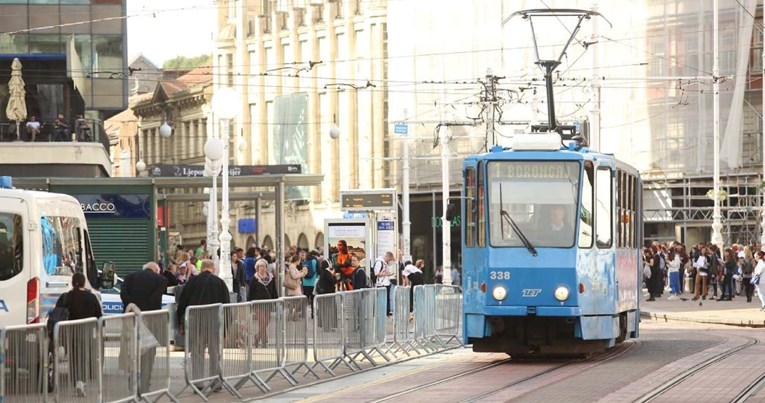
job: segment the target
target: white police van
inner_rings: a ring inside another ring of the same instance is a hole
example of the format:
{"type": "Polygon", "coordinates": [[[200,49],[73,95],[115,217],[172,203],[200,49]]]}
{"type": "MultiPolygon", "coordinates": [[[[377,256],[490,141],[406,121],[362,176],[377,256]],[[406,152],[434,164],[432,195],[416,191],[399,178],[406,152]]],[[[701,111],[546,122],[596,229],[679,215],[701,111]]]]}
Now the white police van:
{"type": "Polygon", "coordinates": [[[101,282],[93,255],[86,222],[80,203],[74,198],[68,195],[53,193],[13,189],[10,176],[0,177],[0,327],[40,322],[45,320],[45,315],[54,305],[60,295],[71,288],[71,277],[76,271],[85,274],[88,288],[97,289],[101,282]]]}
{"type": "MultiPolygon", "coordinates": [[[[120,297],[120,293],[123,283],[123,279],[117,276],[115,276],[114,286],[110,288],[103,287],[100,291],[101,292],[102,308],[104,315],[118,314],[123,314],[124,306],[120,297]]],[[[168,304],[174,304],[175,300],[173,296],[165,294],[162,294],[161,308],[164,309],[168,308],[168,304]]]]}

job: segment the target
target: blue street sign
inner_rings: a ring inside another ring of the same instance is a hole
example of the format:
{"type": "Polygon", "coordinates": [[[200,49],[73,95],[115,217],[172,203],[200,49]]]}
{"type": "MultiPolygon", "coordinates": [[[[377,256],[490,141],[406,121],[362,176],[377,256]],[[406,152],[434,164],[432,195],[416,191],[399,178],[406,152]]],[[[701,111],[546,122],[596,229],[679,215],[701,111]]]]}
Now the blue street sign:
{"type": "Polygon", "coordinates": [[[408,125],[406,124],[395,124],[394,127],[394,133],[397,134],[408,135],[408,125]]]}

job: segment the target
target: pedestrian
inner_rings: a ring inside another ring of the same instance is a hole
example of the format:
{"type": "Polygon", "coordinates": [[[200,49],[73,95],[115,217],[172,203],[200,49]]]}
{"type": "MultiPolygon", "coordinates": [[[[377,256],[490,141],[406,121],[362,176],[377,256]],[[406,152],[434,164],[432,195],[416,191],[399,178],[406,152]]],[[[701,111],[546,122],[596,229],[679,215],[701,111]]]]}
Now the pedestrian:
{"type": "Polygon", "coordinates": [[[759,298],[761,302],[761,310],[765,312],[765,282],[762,278],[765,274],[765,252],[759,250],[756,255],[758,262],[754,270],[753,275],[753,279],[759,279],[756,285],[758,292],[759,298]]]}
{"type": "Polygon", "coordinates": [[[694,285],[694,296],[691,300],[697,301],[701,295],[702,300],[706,300],[708,289],[708,285],[709,267],[710,265],[706,247],[701,247],[697,259],[694,261],[693,266],[696,270],[697,273],[694,285]]]}
{"type": "Polygon", "coordinates": [[[461,286],[461,278],[459,269],[456,264],[452,266],[451,273],[452,285],[461,286]]]}
{"type": "Polygon", "coordinates": [[[737,272],[738,266],[736,252],[731,248],[725,249],[725,262],[723,268],[723,278],[720,297],[717,301],[732,301],[733,295],[733,275],[737,272]]]}
{"type": "Polygon", "coordinates": [[[424,275],[422,270],[425,264],[423,259],[418,259],[413,266],[410,261],[406,262],[402,275],[404,278],[404,285],[410,287],[409,294],[410,292],[410,321],[413,320],[413,315],[414,303],[413,299],[414,291],[414,287],[420,285],[424,285],[424,275]]]}
{"type": "Polygon", "coordinates": [[[375,287],[382,287],[386,288],[386,302],[387,300],[386,311],[388,316],[392,315],[390,300],[390,288],[391,284],[390,281],[391,273],[388,268],[388,265],[394,260],[394,256],[391,251],[387,251],[383,256],[375,260],[372,271],[375,273],[376,281],[375,287]]]}
{"type": "MultiPolygon", "coordinates": [[[[192,375],[193,379],[200,379],[205,375],[204,365],[205,349],[209,355],[209,369],[208,376],[218,375],[220,339],[217,329],[223,324],[216,323],[219,319],[217,315],[204,321],[195,321],[195,327],[186,329],[185,322],[186,309],[191,306],[203,305],[220,303],[224,304],[230,302],[229,291],[224,281],[215,274],[215,266],[213,261],[209,259],[204,259],[201,266],[202,272],[188,280],[179,298],[177,312],[178,328],[182,336],[191,331],[190,344],[184,347],[189,350],[191,355],[192,375]]],[[[216,390],[221,387],[216,383],[208,385],[197,384],[193,386],[201,391],[208,387],[216,390]]]]}
{"type": "Polygon", "coordinates": [[[195,251],[194,256],[197,260],[201,260],[205,257],[206,247],[206,240],[203,238],[200,242],[199,246],[197,247],[195,251]]]}
{"type": "MultiPolygon", "coordinates": [[[[125,311],[130,303],[134,304],[138,307],[139,311],[152,311],[161,309],[162,296],[167,287],[167,279],[163,276],[159,274],[159,266],[154,262],[148,262],[143,266],[143,270],[129,274],[124,280],[120,295],[125,311]]],[[[140,375],[139,394],[148,392],[150,389],[150,385],[152,370],[156,353],[156,347],[152,347],[140,352],[140,375]]],[[[139,325],[144,326],[144,322],[139,325]]]]}
{"type": "MultiPolygon", "coordinates": [[[[317,312],[318,326],[326,331],[337,328],[337,310],[336,299],[334,296],[326,298],[317,298],[315,302],[317,312]]],[[[316,292],[318,296],[329,294],[334,294],[336,290],[337,277],[329,260],[322,260],[319,264],[319,278],[317,282],[317,287],[316,292]]]]}
{"type": "Polygon", "coordinates": [[[708,277],[709,287],[712,288],[713,292],[712,298],[715,299],[718,297],[718,277],[721,273],[721,266],[718,247],[713,244],[708,248],[709,263],[710,261],[709,268],[708,277]]]}
{"type": "Polygon", "coordinates": [[[744,246],[744,257],[740,260],[742,283],[743,290],[747,301],[749,304],[752,300],[752,298],[754,287],[751,283],[753,275],[755,263],[750,246],[744,246]]]}
{"type": "Polygon", "coordinates": [[[300,253],[301,261],[300,263],[301,267],[305,268],[307,273],[302,282],[303,293],[307,298],[307,303],[309,307],[312,306],[314,290],[318,277],[318,259],[317,261],[318,252],[314,251],[308,252],[304,248],[300,253]]]}
{"type": "Polygon", "coordinates": [[[177,270],[177,265],[173,263],[170,263],[166,270],[162,271],[162,276],[166,278],[168,287],[173,287],[178,285],[177,270]]]}
{"type": "Polygon", "coordinates": [[[245,284],[249,284],[251,281],[255,273],[255,265],[258,259],[257,256],[258,255],[256,247],[250,247],[247,251],[245,256],[244,263],[244,276],[245,284]]]}
{"type": "MultiPolygon", "coordinates": [[[[267,271],[268,262],[264,259],[258,259],[255,264],[255,272],[249,284],[247,298],[248,301],[272,300],[278,298],[275,277],[267,271]]],[[[254,347],[258,349],[259,345],[266,347],[268,343],[268,333],[267,329],[270,321],[271,313],[270,305],[264,304],[256,304],[254,309],[256,319],[258,323],[258,331],[254,337],[254,347]]]]}
{"type": "Polygon", "coordinates": [[[243,299],[240,291],[244,284],[244,270],[243,263],[240,268],[240,263],[238,254],[235,248],[230,254],[231,266],[232,284],[234,293],[236,294],[237,302],[241,302],[243,299]]]}
{"type": "MultiPolygon", "coordinates": [[[[100,318],[102,314],[101,305],[96,296],[89,290],[85,288],[86,280],[83,273],[75,272],[71,278],[72,289],[58,298],[55,307],[68,309],[69,313],[68,320],[73,320],[89,318],[100,318]]],[[[71,337],[64,340],[64,351],[68,352],[69,362],[69,374],[75,386],[76,394],[80,397],[86,397],[86,381],[95,377],[98,372],[95,361],[87,358],[97,354],[88,350],[87,345],[71,337]]],[[[55,349],[54,354],[60,354],[55,349]]]]}
{"type": "Polygon", "coordinates": [[[354,269],[353,273],[351,277],[352,281],[352,286],[353,290],[368,288],[370,288],[370,284],[363,266],[361,266],[359,257],[355,253],[351,253],[351,265],[354,269]]]}
{"type": "Polygon", "coordinates": [[[671,294],[667,299],[674,299],[678,297],[680,293],[681,287],[680,276],[681,258],[674,250],[670,250],[668,255],[667,264],[668,274],[671,294]]]}

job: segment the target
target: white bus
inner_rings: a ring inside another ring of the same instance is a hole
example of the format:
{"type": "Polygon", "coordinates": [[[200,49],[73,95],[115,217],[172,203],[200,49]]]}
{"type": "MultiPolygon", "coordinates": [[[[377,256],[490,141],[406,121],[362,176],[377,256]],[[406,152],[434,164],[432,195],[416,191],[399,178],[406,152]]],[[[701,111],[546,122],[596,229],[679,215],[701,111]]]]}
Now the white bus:
{"type": "Polygon", "coordinates": [[[61,294],[71,288],[71,277],[76,271],[85,274],[89,288],[98,287],[98,273],[93,256],[86,222],[80,203],[70,195],[13,189],[10,177],[0,177],[0,327],[41,322],[61,294]]]}

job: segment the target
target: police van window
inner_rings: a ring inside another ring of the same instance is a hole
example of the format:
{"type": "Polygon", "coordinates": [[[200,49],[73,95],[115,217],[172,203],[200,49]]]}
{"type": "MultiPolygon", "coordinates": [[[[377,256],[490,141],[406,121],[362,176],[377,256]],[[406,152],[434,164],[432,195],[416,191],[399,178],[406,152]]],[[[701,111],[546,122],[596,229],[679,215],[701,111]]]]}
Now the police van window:
{"type": "Polygon", "coordinates": [[[0,282],[14,277],[23,271],[23,233],[22,216],[8,213],[0,213],[0,282]]]}
{"type": "Polygon", "coordinates": [[[82,272],[83,268],[80,238],[80,226],[79,219],[75,217],[42,216],[41,223],[43,250],[43,262],[45,271],[47,275],[61,276],[70,276],[75,272],[82,272]]]}
{"type": "Polygon", "coordinates": [[[610,248],[612,244],[613,221],[612,204],[612,181],[611,170],[607,167],[602,167],[597,169],[596,184],[596,200],[597,204],[596,221],[596,243],[599,248],[610,248]]]}

